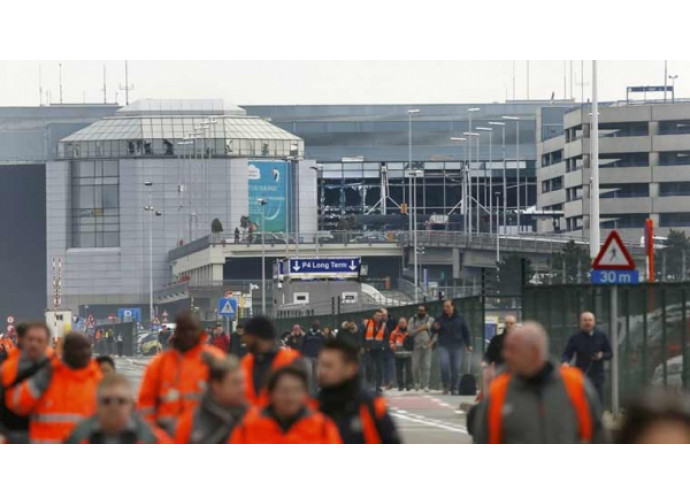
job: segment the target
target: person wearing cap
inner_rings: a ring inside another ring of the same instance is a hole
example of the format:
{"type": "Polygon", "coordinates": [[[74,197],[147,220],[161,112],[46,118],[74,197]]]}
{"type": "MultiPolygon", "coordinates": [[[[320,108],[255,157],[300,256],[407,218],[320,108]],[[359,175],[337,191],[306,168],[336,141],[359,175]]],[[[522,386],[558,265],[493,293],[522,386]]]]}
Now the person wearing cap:
{"type": "Polygon", "coordinates": [[[243,337],[248,353],[242,358],[241,365],[246,377],[246,395],[247,403],[254,406],[265,406],[268,402],[268,391],[266,387],[270,373],[298,361],[303,365],[299,351],[289,348],[279,347],[277,333],[274,323],[269,318],[262,316],[257,316],[252,318],[245,324],[243,337]]]}

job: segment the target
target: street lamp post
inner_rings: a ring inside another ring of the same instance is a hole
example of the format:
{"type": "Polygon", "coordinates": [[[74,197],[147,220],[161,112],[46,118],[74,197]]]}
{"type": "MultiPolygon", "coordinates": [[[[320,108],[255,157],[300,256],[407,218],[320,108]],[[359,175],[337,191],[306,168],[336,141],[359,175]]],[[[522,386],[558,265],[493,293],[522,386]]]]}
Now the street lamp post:
{"type": "Polygon", "coordinates": [[[520,235],[520,212],[521,208],[520,189],[520,130],[519,125],[520,121],[520,117],[514,116],[503,116],[502,119],[515,121],[516,129],[516,179],[517,183],[516,188],[516,213],[517,231],[520,235]]]}
{"type": "MultiPolygon", "coordinates": [[[[469,217],[468,216],[469,225],[468,229],[470,237],[472,233],[472,216],[471,195],[472,191],[470,171],[471,170],[472,154],[472,139],[470,138],[468,139],[469,145],[468,160],[467,171],[469,190],[468,205],[469,213],[468,211],[469,217]]],[[[473,112],[477,112],[481,110],[481,109],[477,107],[467,108],[468,116],[468,129],[469,133],[463,133],[467,136],[473,136],[472,129],[472,116],[473,112]]]]}
{"type": "Polygon", "coordinates": [[[263,198],[258,198],[257,201],[261,207],[261,241],[262,259],[261,263],[262,275],[261,285],[262,293],[262,315],[266,316],[266,272],[265,263],[266,259],[265,248],[265,205],[267,204],[267,200],[263,198]]]}
{"type": "MultiPolygon", "coordinates": [[[[467,191],[465,173],[466,169],[464,163],[467,149],[465,146],[463,156],[459,157],[461,166],[461,196],[462,200],[461,207],[461,212],[463,216],[463,232],[466,232],[467,228],[467,191]]],[[[463,137],[451,137],[450,140],[456,142],[466,142],[467,139],[463,137]]]]}
{"type": "Polygon", "coordinates": [[[678,77],[677,73],[676,75],[669,75],[668,78],[671,79],[672,97],[672,103],[676,102],[675,101],[675,81],[678,77]]]}
{"type": "MultiPolygon", "coordinates": [[[[506,166],[506,153],[505,132],[505,128],[506,124],[503,122],[489,122],[490,125],[501,126],[502,130],[502,147],[503,167],[502,174],[503,196],[503,219],[504,233],[507,225],[507,189],[506,166]]],[[[497,234],[500,234],[500,226],[497,225],[497,234]]],[[[498,213],[500,209],[497,208],[498,213]]]]}
{"type": "MultiPolygon", "coordinates": [[[[408,117],[408,165],[407,169],[408,173],[412,171],[412,116],[421,113],[421,109],[410,109],[407,111],[408,117]]],[[[409,233],[412,234],[413,230],[413,216],[411,207],[414,208],[412,201],[412,180],[408,180],[408,190],[409,194],[408,201],[408,213],[409,233]]],[[[403,199],[404,197],[404,191],[403,192],[403,199]]]]}
{"type": "Polygon", "coordinates": [[[149,181],[145,181],[144,184],[148,189],[149,193],[149,204],[143,208],[149,213],[149,313],[151,324],[154,318],[153,303],[153,217],[162,215],[163,214],[152,205],[152,190],[153,182],[149,181]]]}
{"type": "Polygon", "coordinates": [[[500,225],[499,221],[500,211],[497,210],[500,208],[500,192],[495,192],[497,213],[496,211],[496,227],[497,231],[496,236],[496,260],[497,268],[500,263],[500,234],[498,230],[500,225]]]}
{"type": "MultiPolygon", "coordinates": [[[[492,146],[493,128],[487,127],[477,127],[476,130],[487,131],[489,134],[489,168],[490,172],[489,177],[489,185],[488,189],[489,199],[488,197],[489,203],[489,235],[491,236],[493,233],[493,205],[491,195],[493,193],[492,176],[491,167],[492,169],[492,146]]],[[[485,189],[486,187],[486,175],[487,169],[484,170],[485,176],[485,189]]]]}
{"type": "Polygon", "coordinates": [[[418,302],[419,279],[418,264],[418,234],[417,230],[416,207],[416,200],[417,196],[416,189],[416,178],[421,173],[415,170],[410,173],[414,178],[412,184],[414,189],[413,194],[413,228],[414,270],[415,302],[418,302]]]}

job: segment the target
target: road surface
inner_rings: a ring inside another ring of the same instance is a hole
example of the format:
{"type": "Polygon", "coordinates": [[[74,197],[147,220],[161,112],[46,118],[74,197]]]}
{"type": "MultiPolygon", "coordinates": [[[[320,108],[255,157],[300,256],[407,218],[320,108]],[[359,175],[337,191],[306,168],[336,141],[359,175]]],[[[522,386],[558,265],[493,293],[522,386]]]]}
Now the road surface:
{"type": "MultiPolygon", "coordinates": [[[[459,405],[464,402],[471,402],[472,398],[443,395],[438,391],[433,391],[428,394],[417,392],[400,392],[395,390],[385,392],[391,413],[397,424],[404,442],[414,444],[451,444],[470,443],[471,439],[467,433],[465,413],[459,410],[459,405]]],[[[118,371],[128,377],[137,391],[140,385],[145,367],[150,359],[142,357],[130,358],[116,358],[116,366],[118,371]]]]}

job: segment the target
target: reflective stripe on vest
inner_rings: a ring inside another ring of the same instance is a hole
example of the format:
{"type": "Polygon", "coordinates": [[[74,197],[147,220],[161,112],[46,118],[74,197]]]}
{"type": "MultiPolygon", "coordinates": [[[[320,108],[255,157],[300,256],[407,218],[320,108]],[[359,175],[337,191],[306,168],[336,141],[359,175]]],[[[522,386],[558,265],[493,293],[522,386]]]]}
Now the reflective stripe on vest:
{"type": "MultiPolygon", "coordinates": [[[[580,370],[570,367],[565,367],[557,370],[560,374],[567,395],[573,407],[577,420],[580,440],[585,443],[591,442],[593,434],[593,426],[590,411],[585,392],[584,376],[580,370]]],[[[511,378],[510,374],[502,374],[494,379],[489,390],[488,421],[488,443],[493,444],[499,444],[503,442],[503,409],[511,378]]]]}
{"type": "Polygon", "coordinates": [[[368,320],[367,327],[365,335],[365,340],[372,340],[374,339],[378,341],[383,341],[384,337],[385,327],[385,323],[381,323],[381,326],[378,332],[374,336],[374,328],[375,324],[373,320],[368,320]]]}

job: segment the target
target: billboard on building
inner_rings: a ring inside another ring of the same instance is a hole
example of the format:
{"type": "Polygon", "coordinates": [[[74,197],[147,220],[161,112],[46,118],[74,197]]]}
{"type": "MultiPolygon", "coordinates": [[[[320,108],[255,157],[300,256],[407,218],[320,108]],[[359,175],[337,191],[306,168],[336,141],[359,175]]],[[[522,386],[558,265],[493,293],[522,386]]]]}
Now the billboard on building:
{"type": "Polygon", "coordinates": [[[248,167],[249,217],[259,233],[261,229],[262,210],[258,198],[264,198],[267,202],[265,209],[265,232],[287,232],[287,212],[289,179],[289,163],[285,161],[250,161],[248,167]]]}

